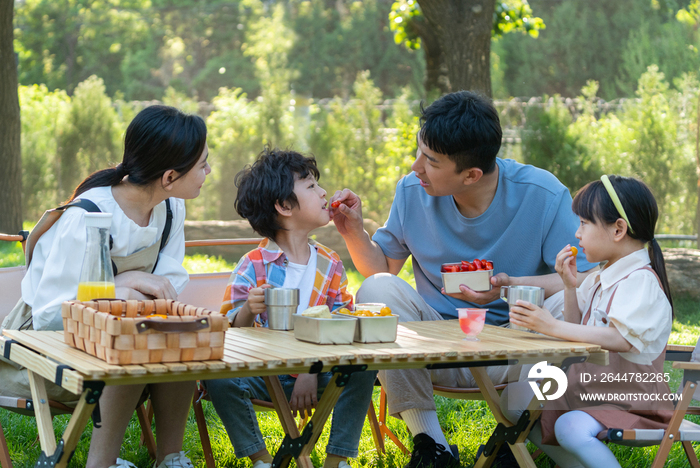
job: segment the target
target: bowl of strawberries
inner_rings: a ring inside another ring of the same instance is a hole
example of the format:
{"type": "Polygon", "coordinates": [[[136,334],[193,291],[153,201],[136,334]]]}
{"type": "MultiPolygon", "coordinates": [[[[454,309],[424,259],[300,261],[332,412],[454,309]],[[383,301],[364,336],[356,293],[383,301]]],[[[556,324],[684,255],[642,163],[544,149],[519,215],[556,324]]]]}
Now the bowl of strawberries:
{"type": "Polygon", "coordinates": [[[493,264],[491,260],[475,259],[472,261],[463,261],[455,263],[446,263],[441,266],[441,271],[443,286],[445,293],[460,293],[459,285],[464,285],[475,291],[488,291],[492,289],[490,279],[493,275],[493,264]]]}

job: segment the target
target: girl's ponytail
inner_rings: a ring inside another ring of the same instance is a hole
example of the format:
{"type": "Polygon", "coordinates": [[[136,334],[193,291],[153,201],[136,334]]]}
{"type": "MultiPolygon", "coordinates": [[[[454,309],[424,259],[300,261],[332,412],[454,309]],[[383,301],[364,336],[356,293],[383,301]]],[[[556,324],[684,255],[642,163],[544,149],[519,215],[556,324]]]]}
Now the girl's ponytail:
{"type": "Polygon", "coordinates": [[[651,268],[655,271],[661,282],[665,294],[672,308],[672,317],[675,318],[675,313],[673,307],[673,302],[665,266],[665,263],[661,249],[655,238],[654,238],[649,242],[648,251],[651,262],[651,268]]]}
{"type": "Polygon", "coordinates": [[[78,197],[83,193],[95,187],[111,187],[119,184],[128,173],[123,164],[119,164],[117,167],[100,170],[93,173],[83,180],[74,191],[69,200],[71,201],[78,197]]]}

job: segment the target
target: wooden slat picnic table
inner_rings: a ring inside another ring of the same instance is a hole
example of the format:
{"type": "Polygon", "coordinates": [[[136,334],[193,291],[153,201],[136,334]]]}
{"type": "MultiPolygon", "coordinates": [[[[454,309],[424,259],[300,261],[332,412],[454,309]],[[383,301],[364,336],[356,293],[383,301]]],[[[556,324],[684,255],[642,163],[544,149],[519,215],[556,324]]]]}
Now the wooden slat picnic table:
{"type": "MultiPolygon", "coordinates": [[[[5,337],[0,339],[0,354],[27,368],[30,374],[43,457],[49,460],[53,456],[57,466],[65,466],[72,453],[104,386],[254,376],[265,376],[276,408],[283,412],[289,412],[289,406],[278,384],[277,375],[332,371],[335,375],[322,397],[307,428],[300,435],[293,424],[284,424],[287,435],[275,458],[275,466],[285,467],[294,456],[299,466],[312,467],[309,456],[338,397],[347,378],[355,371],[412,368],[469,367],[500,427],[513,425],[501,414],[497,392],[483,367],[491,365],[516,364],[532,364],[545,360],[550,364],[567,366],[572,362],[592,361],[601,364],[607,364],[607,353],[597,345],[564,341],[530,333],[486,325],[477,342],[465,341],[457,320],[424,322],[401,322],[395,343],[339,345],[319,345],[296,340],[292,332],[271,330],[266,328],[236,328],[226,331],[224,359],[217,361],[132,365],[110,365],[64,343],[63,332],[3,330],[5,337]],[[45,379],[82,396],[57,451],[48,405],[37,404],[45,393],[45,379]],[[67,455],[56,460],[59,452],[67,455]]],[[[510,444],[521,465],[534,467],[524,443],[530,427],[539,415],[539,402],[533,400],[530,409],[530,423],[513,442],[495,433],[491,445],[497,449],[505,440],[510,444]]],[[[495,456],[495,450],[490,457],[480,457],[476,466],[489,466],[495,456]]]]}

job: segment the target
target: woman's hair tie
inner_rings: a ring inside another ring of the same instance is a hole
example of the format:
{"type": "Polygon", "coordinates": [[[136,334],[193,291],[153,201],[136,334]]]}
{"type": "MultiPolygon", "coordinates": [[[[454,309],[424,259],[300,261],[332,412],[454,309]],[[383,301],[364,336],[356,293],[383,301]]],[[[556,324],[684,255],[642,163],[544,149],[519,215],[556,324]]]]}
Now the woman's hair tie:
{"type": "Polygon", "coordinates": [[[118,175],[122,178],[128,175],[128,171],[124,164],[120,163],[121,164],[117,165],[115,169],[116,169],[118,175]]]}

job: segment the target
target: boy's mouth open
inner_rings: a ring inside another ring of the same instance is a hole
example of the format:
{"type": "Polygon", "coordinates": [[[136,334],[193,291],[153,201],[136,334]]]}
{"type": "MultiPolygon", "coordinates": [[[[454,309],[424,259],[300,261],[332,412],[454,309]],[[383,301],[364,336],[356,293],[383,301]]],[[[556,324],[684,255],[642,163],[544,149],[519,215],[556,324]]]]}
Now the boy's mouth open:
{"type": "Polygon", "coordinates": [[[419,178],[420,185],[423,187],[427,187],[431,185],[429,183],[424,181],[424,180],[419,178]]]}

